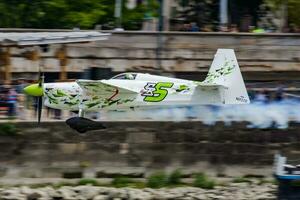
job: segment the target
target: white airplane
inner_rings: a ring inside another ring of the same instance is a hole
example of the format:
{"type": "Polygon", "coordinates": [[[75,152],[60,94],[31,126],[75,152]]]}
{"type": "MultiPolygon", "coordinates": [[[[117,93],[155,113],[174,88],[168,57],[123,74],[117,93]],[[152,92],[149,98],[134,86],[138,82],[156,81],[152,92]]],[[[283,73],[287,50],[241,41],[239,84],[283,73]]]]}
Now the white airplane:
{"type": "MultiPolygon", "coordinates": [[[[40,76],[39,83],[27,86],[24,90],[28,95],[36,96],[43,99],[44,105],[50,108],[73,111],[78,111],[79,117],[75,117],[71,118],[66,121],[69,126],[79,132],[84,132],[105,127],[101,126],[103,125],[83,117],[86,112],[98,112],[101,110],[126,110],[163,108],[171,106],[180,106],[216,104],[249,104],[250,102],[234,51],[231,49],[218,49],[210,69],[206,78],[203,82],[193,81],[181,79],[141,73],[123,73],[106,80],[76,80],[75,82],[53,83],[44,83],[43,76],[40,76]]],[[[40,111],[43,105],[39,105],[40,111]]],[[[39,122],[41,116],[39,115],[39,122]]]]}

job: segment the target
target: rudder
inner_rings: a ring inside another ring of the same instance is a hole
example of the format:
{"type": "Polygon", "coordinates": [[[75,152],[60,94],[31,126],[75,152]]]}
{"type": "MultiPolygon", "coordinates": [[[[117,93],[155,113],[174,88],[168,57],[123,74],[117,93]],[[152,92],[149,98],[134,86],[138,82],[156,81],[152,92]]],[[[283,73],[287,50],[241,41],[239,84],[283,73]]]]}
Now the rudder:
{"type": "Polygon", "coordinates": [[[219,89],[222,94],[224,104],[249,104],[250,102],[249,98],[244,82],[237,60],[233,49],[218,49],[217,53],[216,53],[212,64],[210,68],[207,76],[203,83],[210,84],[220,85],[225,86],[219,89]]]}

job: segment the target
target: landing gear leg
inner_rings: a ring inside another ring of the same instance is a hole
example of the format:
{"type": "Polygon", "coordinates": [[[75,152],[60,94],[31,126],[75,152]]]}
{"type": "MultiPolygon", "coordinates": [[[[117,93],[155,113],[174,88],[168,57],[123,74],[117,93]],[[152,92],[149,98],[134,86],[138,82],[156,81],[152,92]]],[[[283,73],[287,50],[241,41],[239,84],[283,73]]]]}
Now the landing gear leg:
{"type": "Polygon", "coordinates": [[[78,112],[79,117],[82,117],[83,118],[85,114],[86,113],[82,110],[84,109],[79,109],[79,114],[78,112]]]}

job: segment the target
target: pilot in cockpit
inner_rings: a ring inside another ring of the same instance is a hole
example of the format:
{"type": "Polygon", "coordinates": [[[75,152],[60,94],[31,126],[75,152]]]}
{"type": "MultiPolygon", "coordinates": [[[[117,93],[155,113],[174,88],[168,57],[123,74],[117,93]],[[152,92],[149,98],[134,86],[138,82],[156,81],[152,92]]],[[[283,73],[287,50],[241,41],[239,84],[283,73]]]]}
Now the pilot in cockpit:
{"type": "Polygon", "coordinates": [[[133,75],[134,74],[128,73],[125,74],[125,79],[130,80],[134,80],[135,79],[133,75]]]}

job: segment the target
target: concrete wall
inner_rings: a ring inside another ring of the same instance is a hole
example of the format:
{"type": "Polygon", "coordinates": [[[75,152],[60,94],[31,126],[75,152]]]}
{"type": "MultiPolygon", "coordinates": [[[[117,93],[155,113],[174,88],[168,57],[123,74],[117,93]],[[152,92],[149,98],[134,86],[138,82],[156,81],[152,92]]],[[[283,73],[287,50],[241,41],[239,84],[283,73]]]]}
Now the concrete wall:
{"type": "Polygon", "coordinates": [[[239,176],[248,174],[264,176],[271,176],[272,172],[273,157],[276,152],[280,151],[291,160],[298,159],[300,155],[299,143],[300,137],[299,124],[292,124],[287,130],[269,129],[247,129],[244,123],[236,123],[231,126],[225,126],[221,122],[213,126],[207,126],[199,122],[106,122],[107,129],[91,132],[85,135],[79,135],[62,122],[43,122],[39,128],[34,122],[20,122],[15,124],[18,129],[18,135],[5,136],[1,133],[0,140],[0,177],[7,177],[77,177],[111,177],[117,174],[128,174],[134,177],[142,177],[154,170],[168,170],[180,168],[187,174],[204,171],[213,175],[239,176]]]}
{"type": "MultiPolygon", "coordinates": [[[[162,65],[163,71],[181,73],[185,75],[194,75],[193,78],[197,77],[201,74],[206,73],[212,61],[214,54],[218,48],[231,48],[235,49],[241,67],[247,79],[269,79],[266,75],[271,74],[271,77],[278,79],[282,78],[282,72],[287,73],[290,79],[298,79],[300,70],[300,34],[260,34],[238,33],[197,33],[175,32],[166,32],[162,34],[163,45],[161,53],[162,65]]],[[[117,32],[112,34],[109,40],[88,44],[78,44],[68,45],[68,53],[70,60],[68,67],[68,71],[73,72],[80,72],[89,67],[111,68],[114,72],[135,71],[147,71],[154,72],[157,68],[156,56],[157,48],[157,33],[151,32],[117,32]]],[[[24,59],[20,54],[27,49],[19,49],[14,51],[14,57],[12,61],[13,72],[36,72],[38,68],[38,62],[34,62],[24,59]]],[[[50,72],[60,72],[59,64],[54,55],[58,46],[51,46],[50,53],[45,53],[45,71],[50,72]]]]}

